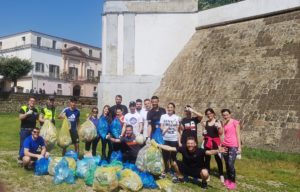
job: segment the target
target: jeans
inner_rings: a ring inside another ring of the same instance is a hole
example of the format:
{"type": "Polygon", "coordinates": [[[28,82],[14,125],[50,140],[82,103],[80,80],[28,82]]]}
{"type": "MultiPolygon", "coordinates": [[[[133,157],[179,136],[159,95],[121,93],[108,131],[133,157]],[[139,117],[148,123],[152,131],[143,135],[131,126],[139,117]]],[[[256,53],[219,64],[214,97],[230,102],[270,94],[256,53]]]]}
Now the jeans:
{"type": "Polygon", "coordinates": [[[228,150],[226,154],[225,152],[223,155],[225,161],[226,169],[227,179],[233,182],[235,182],[236,176],[235,168],[234,164],[236,159],[238,148],[236,147],[227,147],[228,150]]]}
{"type": "Polygon", "coordinates": [[[24,141],[26,138],[27,137],[31,135],[32,129],[30,128],[21,128],[19,135],[20,135],[20,139],[19,152],[19,156],[21,155],[21,151],[23,146],[24,141]]]}

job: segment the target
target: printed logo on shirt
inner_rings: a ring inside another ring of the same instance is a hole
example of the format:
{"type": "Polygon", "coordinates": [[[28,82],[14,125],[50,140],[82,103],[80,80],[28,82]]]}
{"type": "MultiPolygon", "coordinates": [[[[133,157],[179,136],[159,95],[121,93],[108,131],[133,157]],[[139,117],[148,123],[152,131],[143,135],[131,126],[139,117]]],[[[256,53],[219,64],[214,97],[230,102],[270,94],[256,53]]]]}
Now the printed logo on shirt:
{"type": "Polygon", "coordinates": [[[68,119],[70,122],[74,122],[76,120],[76,116],[73,114],[69,116],[68,119]]]}
{"type": "Polygon", "coordinates": [[[184,125],[185,129],[190,130],[191,130],[195,131],[196,129],[196,125],[194,121],[189,122],[191,123],[185,123],[184,125]]]}
{"type": "Polygon", "coordinates": [[[131,117],[129,120],[129,121],[131,125],[135,125],[137,123],[137,119],[135,117],[131,117]]]}

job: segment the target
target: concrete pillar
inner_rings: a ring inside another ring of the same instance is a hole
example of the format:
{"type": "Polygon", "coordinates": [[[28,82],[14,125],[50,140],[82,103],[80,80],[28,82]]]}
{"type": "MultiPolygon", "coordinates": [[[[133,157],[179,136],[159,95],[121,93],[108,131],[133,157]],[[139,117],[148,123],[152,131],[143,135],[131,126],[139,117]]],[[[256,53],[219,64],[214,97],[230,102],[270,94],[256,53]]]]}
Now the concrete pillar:
{"type": "Polygon", "coordinates": [[[117,73],[117,68],[118,48],[118,15],[116,14],[107,14],[106,17],[106,34],[110,34],[106,36],[106,44],[103,46],[106,46],[106,63],[102,63],[105,65],[105,74],[112,75],[116,75],[117,73]]]}
{"type": "Polygon", "coordinates": [[[135,71],[135,62],[134,64],[135,58],[135,14],[126,14],[125,12],[124,17],[124,50],[123,48],[124,54],[124,59],[123,74],[126,75],[133,75],[135,71]]]}

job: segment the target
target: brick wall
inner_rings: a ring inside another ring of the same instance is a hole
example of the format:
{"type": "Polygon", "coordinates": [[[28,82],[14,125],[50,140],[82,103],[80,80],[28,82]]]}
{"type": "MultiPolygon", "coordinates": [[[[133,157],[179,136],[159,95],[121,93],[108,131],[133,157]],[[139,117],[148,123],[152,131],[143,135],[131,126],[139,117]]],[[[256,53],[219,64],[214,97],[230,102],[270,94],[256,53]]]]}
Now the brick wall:
{"type": "Polygon", "coordinates": [[[190,104],[202,112],[208,107],[214,108],[220,118],[220,109],[225,108],[231,109],[235,118],[241,120],[243,126],[242,133],[242,141],[244,145],[254,147],[281,151],[300,152],[300,66],[300,10],[273,16],[200,30],[197,31],[166,72],[160,87],[156,92],[164,106],[170,101],[174,101],[178,106],[177,112],[183,111],[183,105],[190,104]]]}

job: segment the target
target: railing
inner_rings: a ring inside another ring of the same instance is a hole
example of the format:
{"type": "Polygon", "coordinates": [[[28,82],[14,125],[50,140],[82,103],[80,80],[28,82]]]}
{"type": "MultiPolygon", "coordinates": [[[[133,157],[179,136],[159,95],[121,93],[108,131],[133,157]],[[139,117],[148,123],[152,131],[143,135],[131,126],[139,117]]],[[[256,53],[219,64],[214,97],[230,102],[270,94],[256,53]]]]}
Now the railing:
{"type": "Polygon", "coordinates": [[[199,0],[198,3],[198,10],[201,11],[199,10],[204,10],[217,7],[229,4],[239,2],[244,0],[199,0]]]}

